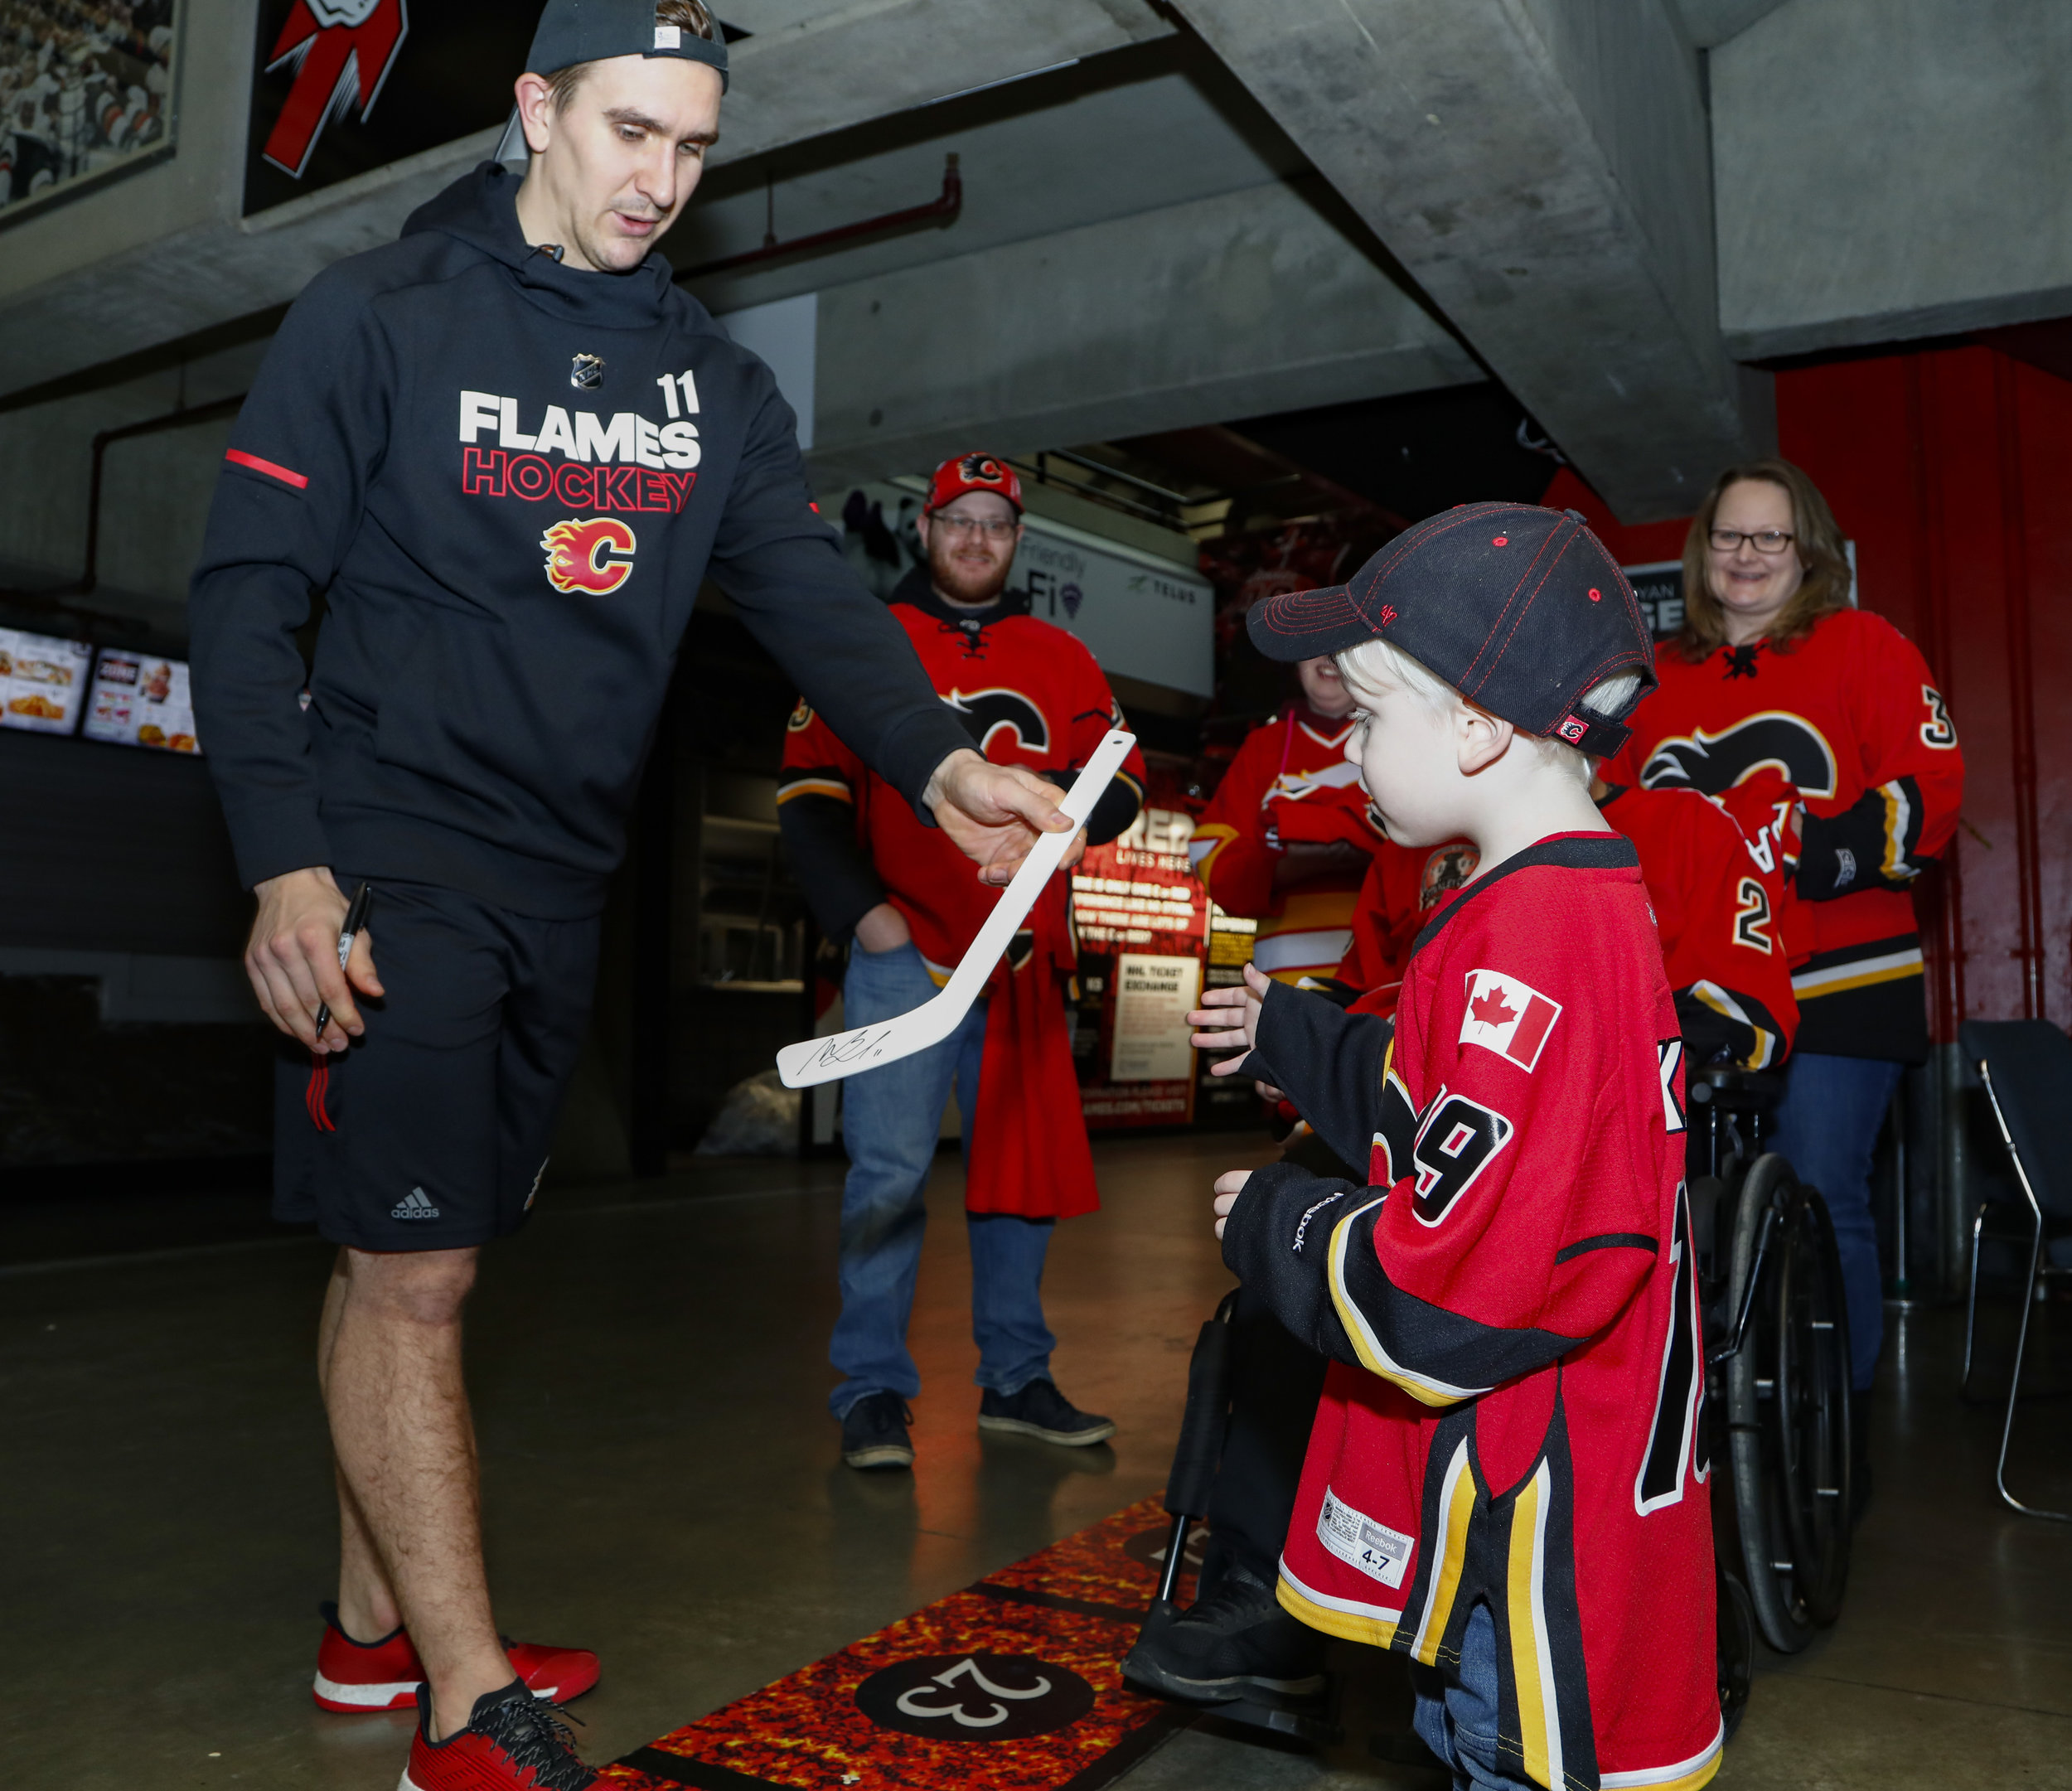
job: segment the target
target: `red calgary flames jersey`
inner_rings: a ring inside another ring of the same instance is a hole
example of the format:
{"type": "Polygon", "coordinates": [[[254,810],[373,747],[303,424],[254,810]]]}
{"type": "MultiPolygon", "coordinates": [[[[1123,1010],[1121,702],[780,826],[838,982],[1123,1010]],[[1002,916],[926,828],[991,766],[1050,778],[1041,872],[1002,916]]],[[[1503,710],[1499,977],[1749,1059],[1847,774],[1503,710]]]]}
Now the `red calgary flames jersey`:
{"type": "Polygon", "coordinates": [[[1473,1605],[1485,1601],[1495,1621],[1504,1751],[1542,1786],[1698,1786],[1716,1770],[1721,1745],[1700,1322],[1683,1172],[1682,1042],[1634,846],[1615,835],[1558,835],[1515,856],[1454,900],[1422,932],[1411,956],[1385,1065],[1376,1046],[1382,1025],[1292,990],[1269,995],[1256,1055],[1341,1154],[1372,1138],[1368,1187],[1320,1179],[1285,1163],[1253,1174],[1226,1230],[1225,1259],[1296,1334],[1332,1358],[1281,1565],[1280,1602],[1312,1627],[1435,1663],[1456,1654],[1473,1605]]]}
{"type": "Polygon", "coordinates": [[[1774,1067],[1790,1049],[1798,1019],[1784,937],[1791,901],[1789,875],[1796,857],[1798,817],[1794,793],[1774,771],[1765,771],[1716,798],[1684,790],[1614,790],[1600,806],[1605,821],[1634,843],[1658,926],[1667,975],[1693,1063],[1726,1058],[1747,1070],[1774,1067]]]}
{"type": "Polygon", "coordinates": [[[1431,848],[1407,848],[1386,839],[1380,842],[1358,896],[1348,949],[1334,979],[1347,988],[1361,991],[1354,1009],[1385,1016],[1393,1013],[1410,946],[1433,912],[1472,879],[1480,860],[1476,847],[1462,839],[1431,848]]]}
{"type": "Polygon", "coordinates": [[[1916,1058],[1926,1049],[1921,948],[1909,890],[1924,863],[1943,850],[1957,824],[1964,767],[1953,721],[1919,651],[1882,617],[1852,608],[1827,617],[1794,646],[1721,647],[1694,666],[1669,644],[1658,650],[1658,684],[1631,718],[1633,739],[1605,773],[1611,782],[1722,795],[1768,767],[1796,789],[1805,814],[1794,909],[1784,933],[1801,1013],[1800,1048],[1846,1055],[1916,1058]]]}
{"type": "MultiPolygon", "coordinates": [[[[1084,765],[1109,729],[1122,724],[1115,701],[1093,656],[1076,637],[1048,622],[1014,614],[969,630],[900,602],[890,612],[903,625],[937,694],[957,714],[988,760],[1039,770],[1075,770],[1084,765]]],[[[788,724],[778,796],[780,805],[809,794],[854,804],[859,840],[938,983],[946,980],[997,901],[1000,891],[980,882],[971,863],[940,830],[924,825],[903,796],[882,782],[802,701],[788,724]]],[[[1073,957],[1066,922],[1067,879],[1056,877],[1043,892],[1029,922],[1039,951],[1067,969],[1073,957]]],[[[1141,796],[1145,772],[1140,753],[1133,749],[1120,777],[1141,796]]]]}
{"type": "Polygon", "coordinates": [[[1355,867],[1276,891],[1273,879],[1287,844],[1345,841],[1372,854],[1381,838],[1368,818],[1368,799],[1344,753],[1355,718],[1327,719],[1296,704],[1246,738],[1196,826],[1189,850],[1198,874],[1214,901],[1228,912],[1259,922],[1252,960],[1262,971],[1285,983],[1331,975],[1347,949],[1362,871],[1355,867]]]}

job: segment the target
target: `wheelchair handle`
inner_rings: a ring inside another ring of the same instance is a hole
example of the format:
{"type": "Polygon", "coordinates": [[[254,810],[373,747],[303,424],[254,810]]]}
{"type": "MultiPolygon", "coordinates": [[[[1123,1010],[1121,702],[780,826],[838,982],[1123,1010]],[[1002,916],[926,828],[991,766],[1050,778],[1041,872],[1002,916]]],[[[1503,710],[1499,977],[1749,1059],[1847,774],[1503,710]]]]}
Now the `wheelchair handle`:
{"type": "Polygon", "coordinates": [[[1707,1367],[1716,1367],[1739,1354],[1745,1343],[1768,1251],[1779,1220],[1779,1208],[1773,1203],[1765,1211],[1731,1340],[1707,1354],[1707,1367]]]}

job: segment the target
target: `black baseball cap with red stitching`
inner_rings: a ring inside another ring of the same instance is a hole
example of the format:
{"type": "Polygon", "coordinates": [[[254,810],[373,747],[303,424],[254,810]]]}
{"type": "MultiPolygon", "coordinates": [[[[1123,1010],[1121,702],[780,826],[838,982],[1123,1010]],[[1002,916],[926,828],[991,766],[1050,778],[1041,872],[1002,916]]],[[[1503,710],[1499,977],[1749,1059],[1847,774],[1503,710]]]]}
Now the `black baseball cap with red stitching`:
{"type": "Polygon", "coordinates": [[[1252,643],[1273,660],[1297,661],[1336,653],[1369,639],[1386,639],[1482,708],[1532,734],[1559,739],[1597,758],[1615,754],[1631,735],[1622,721],[1657,683],[1651,637],[1624,574],[1578,513],[1513,503],[1484,502],[1461,506],[1426,519],[1387,544],[1343,585],[1280,594],[1256,603],[1247,619],[1252,643]],[[1603,680],[1629,671],[1640,674],[1638,692],[1611,717],[1580,710],[1581,695],[1603,680]]]}

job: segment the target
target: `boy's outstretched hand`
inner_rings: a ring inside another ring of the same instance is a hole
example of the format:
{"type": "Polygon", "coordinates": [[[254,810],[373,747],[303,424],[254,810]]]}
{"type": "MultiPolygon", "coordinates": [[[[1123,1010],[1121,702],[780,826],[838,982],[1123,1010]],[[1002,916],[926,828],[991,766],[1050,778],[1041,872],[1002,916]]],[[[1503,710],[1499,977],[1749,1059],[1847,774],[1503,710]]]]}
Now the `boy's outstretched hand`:
{"type": "MultiPolygon", "coordinates": [[[[1192,1042],[1197,1050],[1244,1049],[1247,1053],[1256,1046],[1257,1025],[1271,980],[1249,962],[1244,967],[1245,985],[1208,990],[1202,996],[1203,1007],[1187,1014],[1188,1024],[1196,1029],[1192,1042]]],[[[1211,1066],[1211,1074],[1222,1076],[1237,1073],[1246,1058],[1235,1057],[1211,1066]]]]}
{"type": "Polygon", "coordinates": [[[1223,1237],[1227,1219],[1242,1193],[1251,1172],[1246,1170],[1234,1170],[1220,1176],[1214,1184],[1217,1198],[1214,1203],[1214,1211],[1217,1216],[1213,1233],[1219,1240],[1223,1237]]]}

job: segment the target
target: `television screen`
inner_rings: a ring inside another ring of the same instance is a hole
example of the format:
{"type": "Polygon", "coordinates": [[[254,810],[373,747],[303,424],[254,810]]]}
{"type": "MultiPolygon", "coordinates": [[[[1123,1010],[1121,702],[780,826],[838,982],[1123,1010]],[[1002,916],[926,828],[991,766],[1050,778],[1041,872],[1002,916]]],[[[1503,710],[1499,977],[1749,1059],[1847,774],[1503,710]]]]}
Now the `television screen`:
{"type": "Polygon", "coordinates": [[[83,733],[90,739],[186,753],[198,753],[191,692],[189,667],[186,662],[125,649],[102,649],[95,665],[83,733]]]}
{"type": "Polygon", "coordinates": [[[0,628],[0,727],[69,734],[78,726],[93,651],[86,643],[0,628]]]}

